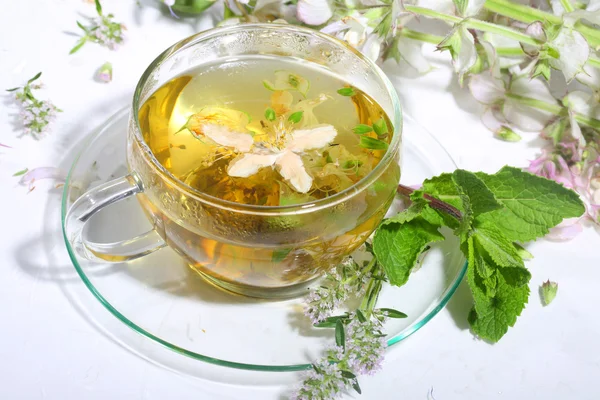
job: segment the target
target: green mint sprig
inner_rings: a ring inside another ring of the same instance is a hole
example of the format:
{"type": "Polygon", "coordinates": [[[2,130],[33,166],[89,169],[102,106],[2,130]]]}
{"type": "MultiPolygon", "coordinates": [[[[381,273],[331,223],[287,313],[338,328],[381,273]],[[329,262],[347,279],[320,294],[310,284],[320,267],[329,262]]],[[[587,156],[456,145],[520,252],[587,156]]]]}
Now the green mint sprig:
{"type": "Polygon", "coordinates": [[[395,216],[384,221],[377,230],[373,240],[373,250],[391,285],[402,286],[408,279],[411,271],[416,265],[422,252],[433,242],[445,240],[439,229],[443,227],[449,227],[460,240],[460,249],[468,260],[467,280],[474,298],[474,305],[469,316],[469,322],[475,334],[482,338],[496,342],[513,326],[528,300],[530,290],[528,286],[531,275],[524,265],[524,258],[531,258],[520,245],[544,236],[564,219],[578,217],[585,213],[585,207],[576,193],[553,181],[510,167],[505,167],[493,175],[458,170],[451,174],[447,173],[425,181],[421,189],[415,190],[401,186],[399,191],[410,196],[412,203],[407,209],[395,216]]]}

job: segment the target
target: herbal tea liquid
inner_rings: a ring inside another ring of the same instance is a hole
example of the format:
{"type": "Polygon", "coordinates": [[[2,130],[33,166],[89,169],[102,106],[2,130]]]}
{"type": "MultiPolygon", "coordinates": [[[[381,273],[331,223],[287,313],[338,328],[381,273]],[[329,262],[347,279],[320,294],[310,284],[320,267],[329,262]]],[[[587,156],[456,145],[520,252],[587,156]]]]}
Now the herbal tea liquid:
{"type": "MultiPolygon", "coordinates": [[[[380,106],[364,93],[323,70],[298,62],[255,56],[189,71],[160,87],[140,108],[139,119],[144,139],[161,165],[182,183],[184,190],[191,188],[211,196],[234,203],[261,206],[285,206],[315,202],[347,190],[370,173],[381,160],[391,140],[393,128],[389,119],[380,106]]],[[[196,270],[232,284],[259,288],[280,287],[310,280],[364,242],[385,214],[399,178],[399,168],[393,161],[375,184],[346,203],[333,207],[326,213],[260,217],[221,211],[213,207],[186,210],[177,216],[169,215],[142,197],[141,202],[168,243],[187,259],[196,270]],[[338,228],[335,234],[329,234],[331,223],[338,228]]],[[[177,192],[165,195],[178,202],[177,192]]]]}

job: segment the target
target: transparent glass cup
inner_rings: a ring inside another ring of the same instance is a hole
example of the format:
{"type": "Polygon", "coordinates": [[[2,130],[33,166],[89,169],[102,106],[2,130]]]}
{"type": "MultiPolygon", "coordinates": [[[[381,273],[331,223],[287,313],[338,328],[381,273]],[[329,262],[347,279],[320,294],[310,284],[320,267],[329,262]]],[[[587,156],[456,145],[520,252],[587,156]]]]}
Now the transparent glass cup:
{"type": "Polygon", "coordinates": [[[137,85],[131,110],[127,138],[128,175],[103,184],[82,195],[70,208],[66,220],[67,236],[78,253],[86,258],[111,262],[121,262],[141,257],[168,245],[184,258],[195,271],[214,284],[233,292],[254,297],[285,298],[302,294],[307,286],[366,240],[384,216],[393,199],[400,174],[399,162],[401,142],[402,115],[397,94],[389,81],[378,67],[351,47],[332,37],[305,28],[275,24],[247,24],[209,30],[185,39],[166,50],[148,67],[137,85]],[[145,141],[140,128],[139,109],[158,87],[190,69],[233,59],[240,62],[258,55],[314,63],[368,94],[383,108],[392,121],[393,134],[390,146],[378,165],[365,177],[353,186],[332,196],[305,204],[285,206],[264,206],[240,204],[213,197],[188,186],[176,178],[157,161],[145,141]],[[154,228],[148,232],[128,240],[110,243],[98,243],[86,239],[84,227],[87,221],[102,208],[135,194],[154,228]]]}

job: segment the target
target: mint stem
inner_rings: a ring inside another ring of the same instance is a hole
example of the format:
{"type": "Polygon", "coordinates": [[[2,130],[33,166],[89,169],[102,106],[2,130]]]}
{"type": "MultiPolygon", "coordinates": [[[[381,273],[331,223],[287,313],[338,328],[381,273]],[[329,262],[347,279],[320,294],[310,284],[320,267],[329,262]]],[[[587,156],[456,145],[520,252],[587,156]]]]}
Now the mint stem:
{"type": "MultiPolygon", "coordinates": [[[[427,200],[428,200],[431,207],[437,210],[448,214],[454,217],[459,220],[462,220],[462,212],[453,206],[438,199],[426,193],[422,196],[427,200]]],[[[404,196],[409,197],[415,190],[405,185],[399,184],[397,190],[398,193],[404,196]]]]}

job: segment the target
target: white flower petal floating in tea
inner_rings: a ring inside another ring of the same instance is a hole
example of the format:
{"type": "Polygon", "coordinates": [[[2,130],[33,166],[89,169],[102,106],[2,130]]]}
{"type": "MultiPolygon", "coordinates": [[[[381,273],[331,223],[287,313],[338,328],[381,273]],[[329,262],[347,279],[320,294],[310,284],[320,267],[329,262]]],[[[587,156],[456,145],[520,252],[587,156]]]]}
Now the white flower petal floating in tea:
{"type": "Polygon", "coordinates": [[[284,151],[277,159],[276,164],[279,172],[299,193],[306,193],[311,189],[313,178],[307,173],[300,156],[291,151],[284,151]]]}
{"type": "Polygon", "coordinates": [[[292,132],[290,141],[288,147],[291,151],[298,152],[314,149],[318,149],[323,147],[332,142],[337,134],[336,130],[332,125],[326,124],[322,124],[309,129],[296,130],[292,132]]]}
{"type": "Polygon", "coordinates": [[[228,175],[234,177],[248,177],[257,173],[260,168],[269,167],[274,165],[280,155],[274,154],[254,154],[250,153],[241,155],[231,161],[227,170],[228,175]]]}
{"type": "Polygon", "coordinates": [[[325,198],[348,189],[370,173],[380,161],[391,138],[391,124],[380,106],[362,91],[332,76],[305,67],[275,68],[267,71],[256,63],[253,77],[238,73],[238,67],[219,69],[209,73],[183,75],[164,85],[147,104],[150,112],[141,110],[142,120],[147,122],[146,134],[150,146],[160,163],[186,184],[209,195],[240,203],[269,206],[280,206],[325,198]],[[307,92],[314,81],[314,96],[307,92]],[[355,126],[366,127],[359,132],[352,132],[355,126]],[[349,89],[343,92],[348,96],[339,95],[340,88],[349,89]],[[225,80],[220,74],[229,71],[225,80]]]}
{"type": "Polygon", "coordinates": [[[322,124],[310,129],[306,129],[293,131],[285,141],[285,147],[281,149],[269,152],[259,145],[256,153],[245,154],[231,162],[227,171],[230,176],[237,177],[248,177],[256,173],[261,168],[275,165],[281,176],[285,179],[300,193],[307,193],[311,188],[313,179],[307,172],[302,159],[297,153],[301,153],[307,150],[322,148],[332,142],[337,134],[336,130],[332,125],[322,124]]]}
{"type": "Polygon", "coordinates": [[[223,146],[236,148],[235,149],[240,152],[249,152],[253,144],[253,138],[250,134],[232,131],[228,127],[212,123],[207,123],[200,126],[204,135],[218,144],[223,146]]]}

